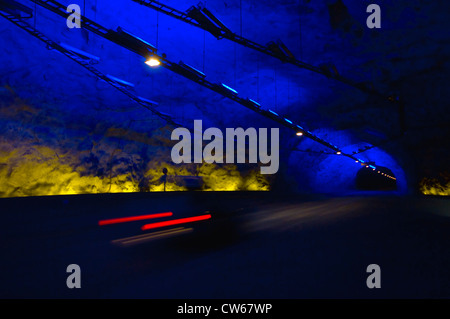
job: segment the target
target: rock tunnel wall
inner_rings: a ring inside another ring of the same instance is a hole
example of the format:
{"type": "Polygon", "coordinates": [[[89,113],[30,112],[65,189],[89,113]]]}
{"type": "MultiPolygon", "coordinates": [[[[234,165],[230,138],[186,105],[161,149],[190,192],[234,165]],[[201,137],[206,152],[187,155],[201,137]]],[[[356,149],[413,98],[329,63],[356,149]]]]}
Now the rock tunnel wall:
{"type": "MultiPolygon", "coordinates": [[[[87,1],[83,12],[90,18],[112,29],[120,25],[154,44],[173,61],[183,60],[206,73],[209,80],[226,83],[237,89],[241,95],[250,97],[303,125],[319,136],[352,153],[366,146],[378,146],[359,153],[362,158],[390,168],[398,179],[399,191],[437,195],[449,195],[448,145],[442,141],[448,133],[450,92],[445,81],[450,73],[450,40],[447,33],[449,22],[444,13],[449,11],[449,2],[398,1],[380,4],[383,10],[383,26],[381,30],[367,30],[365,4],[360,1],[277,1],[277,11],[271,1],[208,1],[207,5],[230,28],[259,43],[281,38],[296,57],[315,65],[333,62],[340,73],[356,80],[369,81],[380,91],[400,94],[406,105],[403,113],[391,104],[379,101],[354,89],[319,75],[296,68],[196,29],[132,2],[87,1]],[[399,128],[402,119],[406,124],[403,130],[399,128]]],[[[161,120],[57,52],[53,51],[1,17],[0,22],[0,131],[0,197],[111,192],[161,191],[162,168],[167,167],[169,176],[202,176],[205,190],[247,190],[292,189],[308,192],[343,193],[355,191],[355,176],[360,167],[350,160],[326,152],[316,143],[293,136],[293,132],[281,131],[280,172],[274,176],[263,176],[256,165],[176,165],[170,162],[170,128],[161,120]]],[[[134,54],[82,29],[68,29],[62,19],[36,5],[35,17],[29,22],[50,37],[102,57],[98,69],[133,83],[135,94],[159,102],[159,110],[174,115],[181,123],[191,123],[195,119],[203,119],[205,127],[275,127],[274,123],[228,100],[162,68],[150,69],[134,54]]],[[[182,190],[186,187],[169,177],[166,190],[182,190]]],[[[183,10],[196,3],[172,1],[168,5],[183,10]]],[[[34,8],[32,2],[24,0],[24,4],[34,8]]]]}

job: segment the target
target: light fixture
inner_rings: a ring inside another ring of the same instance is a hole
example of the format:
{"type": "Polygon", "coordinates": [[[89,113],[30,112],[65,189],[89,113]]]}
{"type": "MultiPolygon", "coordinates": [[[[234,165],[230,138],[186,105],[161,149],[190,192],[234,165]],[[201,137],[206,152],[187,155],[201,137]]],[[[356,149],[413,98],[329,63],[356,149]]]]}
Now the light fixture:
{"type": "Polygon", "coordinates": [[[73,47],[65,43],[61,42],[58,44],[65,49],[72,52],[73,53],[82,58],[91,62],[99,63],[100,62],[100,58],[91,54],[73,47]]]}
{"type": "Polygon", "coordinates": [[[291,124],[293,124],[293,122],[286,118],[285,117],[285,121],[291,124]]]}
{"type": "Polygon", "coordinates": [[[301,136],[304,134],[301,132],[297,132],[296,134],[297,136],[301,136]]]}
{"type": "Polygon", "coordinates": [[[272,110],[269,109],[268,111],[276,116],[279,116],[277,113],[272,110]]]}
{"type": "Polygon", "coordinates": [[[186,64],[182,61],[180,61],[178,65],[179,65],[184,74],[185,74],[189,77],[193,76],[196,78],[200,77],[201,78],[205,78],[206,76],[204,73],[193,67],[187,64],[186,64]]]}
{"type": "Polygon", "coordinates": [[[142,97],[138,96],[137,99],[139,99],[139,101],[148,105],[154,106],[158,106],[158,103],[142,97]]]}
{"type": "Polygon", "coordinates": [[[148,66],[154,67],[158,66],[162,63],[158,59],[152,56],[153,57],[151,57],[145,61],[145,64],[150,65],[148,66]]]}
{"type": "Polygon", "coordinates": [[[222,83],[221,84],[222,88],[224,88],[228,91],[232,93],[233,95],[237,95],[238,93],[237,91],[230,87],[222,83]]]}
{"type": "Polygon", "coordinates": [[[105,76],[110,80],[115,82],[123,86],[128,87],[134,87],[134,84],[118,78],[108,74],[108,75],[105,76]]]}
{"type": "Polygon", "coordinates": [[[343,153],[341,151],[337,151],[336,153],[337,155],[341,155],[343,153]]]}
{"type": "Polygon", "coordinates": [[[256,108],[261,108],[261,107],[260,103],[259,103],[252,99],[248,98],[247,101],[253,106],[258,107],[256,108]]]}

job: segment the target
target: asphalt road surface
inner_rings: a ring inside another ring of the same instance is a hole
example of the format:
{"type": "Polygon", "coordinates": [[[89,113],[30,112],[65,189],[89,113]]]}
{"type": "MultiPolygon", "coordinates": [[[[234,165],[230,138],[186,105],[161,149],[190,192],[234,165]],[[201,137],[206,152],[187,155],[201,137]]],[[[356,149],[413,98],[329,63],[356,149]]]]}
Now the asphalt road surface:
{"type": "Polygon", "coordinates": [[[1,298],[182,298],[450,298],[450,206],[447,198],[401,197],[387,195],[338,197],[275,196],[270,193],[236,193],[188,192],[182,193],[161,193],[41,197],[0,200],[1,298]],[[371,273],[366,270],[371,263],[380,266],[379,281],[382,287],[369,289],[366,282],[371,273]],[[81,288],[68,288],[67,279],[71,274],[66,268],[72,264],[79,265],[81,288]],[[170,212],[168,216],[134,220],[112,219],[170,212]],[[206,215],[202,221],[186,219],[206,215]],[[151,224],[154,228],[143,230],[141,226],[151,224]]]}

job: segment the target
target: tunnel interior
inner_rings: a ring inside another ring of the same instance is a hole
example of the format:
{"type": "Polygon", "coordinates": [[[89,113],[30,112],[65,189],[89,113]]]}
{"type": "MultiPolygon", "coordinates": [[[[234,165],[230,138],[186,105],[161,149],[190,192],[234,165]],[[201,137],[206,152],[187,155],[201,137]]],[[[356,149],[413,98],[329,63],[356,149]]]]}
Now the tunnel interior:
{"type": "MultiPolygon", "coordinates": [[[[1,7],[5,15],[21,13],[22,21],[55,43],[61,45],[90,65],[84,67],[59,52],[60,47],[50,45],[3,16],[0,20],[1,37],[0,130],[0,197],[190,190],[189,182],[202,179],[196,190],[266,191],[289,190],[311,193],[345,193],[365,189],[382,189],[404,194],[448,194],[448,149],[440,141],[445,134],[448,113],[444,102],[449,96],[444,80],[449,74],[449,45],[441,31],[449,24],[442,13],[448,4],[424,4],[420,1],[397,1],[384,11],[381,28],[368,28],[367,4],[359,1],[328,0],[322,3],[278,0],[274,11],[272,1],[209,1],[200,5],[177,1],[165,4],[180,14],[203,25],[203,29],[135,1],[85,1],[80,7],[82,16],[93,22],[87,26],[73,27],[73,21],[43,5],[25,0],[4,0],[1,7]],[[170,137],[177,124],[189,129],[195,120],[202,120],[204,129],[216,127],[223,132],[228,128],[280,128],[279,169],[276,174],[261,175],[261,162],[256,163],[174,163],[170,157],[175,141],[170,137]],[[377,171],[395,176],[397,187],[389,186],[363,168],[367,164],[375,166],[377,171]],[[160,65],[146,64],[141,51],[148,50],[165,61],[160,65]],[[91,25],[110,31],[95,32],[91,25]]],[[[53,1],[65,8],[70,1],[53,1]]]]}
{"type": "MultiPolygon", "coordinates": [[[[257,0],[65,0],[0,0],[0,240],[2,255],[0,298],[148,298],[142,312],[183,317],[176,307],[211,298],[230,300],[251,315],[248,300],[291,298],[294,313],[304,310],[296,298],[306,298],[317,313],[317,304],[310,298],[448,298],[450,294],[449,206],[450,184],[449,151],[450,1],[400,0],[257,0]],[[369,270],[381,266],[382,288],[371,286],[369,270]],[[175,298],[168,308],[161,298],[175,298]]],[[[282,304],[266,317],[282,317],[287,305],[282,304]]],[[[217,311],[215,317],[234,317],[217,311]]]]}
{"type": "Polygon", "coordinates": [[[378,170],[368,167],[362,167],[358,172],[356,178],[356,188],[362,190],[372,190],[389,191],[393,191],[397,190],[397,186],[396,179],[392,171],[386,168],[378,168],[378,170]]]}

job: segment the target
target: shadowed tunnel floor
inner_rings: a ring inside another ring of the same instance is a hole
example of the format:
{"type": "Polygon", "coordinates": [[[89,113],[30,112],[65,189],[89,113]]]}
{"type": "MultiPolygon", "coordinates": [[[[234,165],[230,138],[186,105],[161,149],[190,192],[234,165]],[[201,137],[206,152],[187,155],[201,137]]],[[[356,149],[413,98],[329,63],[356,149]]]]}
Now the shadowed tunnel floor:
{"type": "Polygon", "coordinates": [[[276,197],[269,193],[158,193],[43,197],[1,200],[1,236],[2,264],[0,297],[5,298],[450,298],[450,216],[449,203],[447,199],[382,195],[362,197],[276,197]],[[122,247],[112,244],[112,240],[142,234],[141,226],[150,221],[136,221],[120,224],[99,226],[98,221],[103,219],[163,212],[173,211],[173,218],[201,215],[207,210],[212,214],[212,219],[185,225],[194,228],[192,232],[168,239],[161,239],[132,246],[122,247]],[[367,274],[366,269],[369,264],[378,264],[381,268],[381,289],[368,289],[366,285],[367,274]],[[69,289],[66,285],[67,274],[66,269],[69,264],[78,264],[81,269],[81,289],[69,289]]]}

